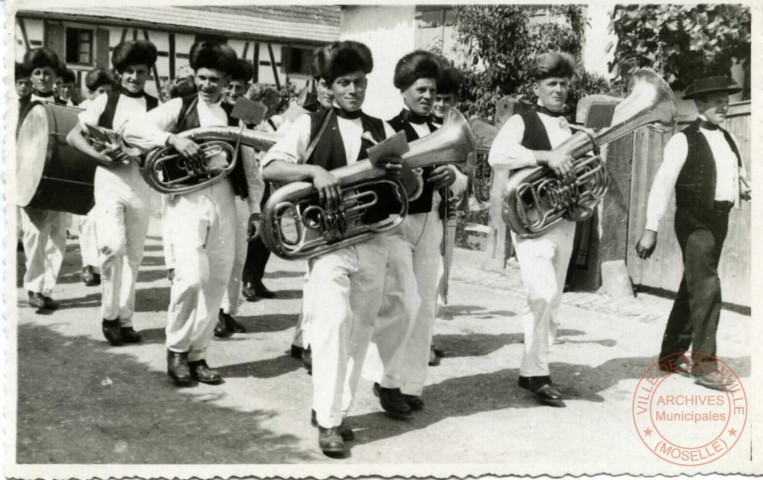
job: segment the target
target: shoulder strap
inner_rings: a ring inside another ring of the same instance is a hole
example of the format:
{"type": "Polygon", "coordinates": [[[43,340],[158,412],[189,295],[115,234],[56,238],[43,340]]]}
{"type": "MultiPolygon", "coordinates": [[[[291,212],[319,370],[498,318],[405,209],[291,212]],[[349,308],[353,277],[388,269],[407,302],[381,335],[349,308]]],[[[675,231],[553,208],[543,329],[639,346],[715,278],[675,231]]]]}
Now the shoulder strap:
{"type": "Polygon", "coordinates": [[[179,129],[184,125],[186,119],[189,114],[195,107],[198,101],[198,94],[193,94],[195,95],[184,97],[182,100],[182,104],[181,109],[178,116],[173,133],[179,133],[179,129]]]}
{"type": "Polygon", "coordinates": [[[331,119],[334,114],[333,109],[329,109],[328,113],[324,117],[323,121],[320,128],[317,133],[308,146],[304,159],[302,163],[305,163],[311,156],[317,145],[324,133],[331,119]]]}

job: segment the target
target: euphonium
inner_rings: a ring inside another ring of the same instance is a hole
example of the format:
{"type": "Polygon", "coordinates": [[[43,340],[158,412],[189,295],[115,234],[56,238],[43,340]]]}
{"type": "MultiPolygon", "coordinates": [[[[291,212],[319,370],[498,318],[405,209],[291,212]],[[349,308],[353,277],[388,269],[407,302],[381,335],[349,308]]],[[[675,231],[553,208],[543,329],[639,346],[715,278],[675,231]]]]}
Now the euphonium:
{"type": "Polygon", "coordinates": [[[202,154],[199,158],[185,159],[171,147],[155,148],[148,153],[142,166],[142,175],[148,185],[163,194],[183,194],[196,191],[223,180],[234,169],[241,147],[253,149],[257,151],[266,151],[276,143],[280,136],[275,134],[247,129],[241,130],[235,127],[202,127],[185,131],[177,135],[193,140],[200,145],[202,154]]]}
{"type": "Polygon", "coordinates": [[[522,169],[510,175],[503,196],[503,213],[505,222],[520,237],[529,238],[541,235],[564,218],[574,221],[582,221],[591,217],[594,208],[607,191],[609,178],[604,162],[598,154],[598,147],[613,141],[645,125],[649,125],[661,131],[671,131],[675,124],[677,113],[675,96],[669,86],[660,76],[648,69],[640,69],[631,77],[631,94],[616,106],[610,127],[594,132],[586,130],[577,133],[553,150],[565,153],[573,158],[573,174],[568,178],[560,178],[548,167],[530,167],[522,169]],[[596,155],[586,156],[592,150],[596,155]]]}
{"type": "MultiPolygon", "coordinates": [[[[401,180],[389,178],[384,168],[374,166],[370,160],[363,160],[331,171],[339,181],[343,193],[342,204],[332,211],[320,203],[316,189],[310,182],[293,182],[275,191],[269,199],[263,210],[260,229],[263,242],[275,254],[286,259],[312,258],[366,240],[372,236],[395,228],[402,223],[407,213],[409,192],[401,180]],[[385,201],[380,195],[391,195],[397,198],[397,210],[383,220],[364,222],[364,216],[385,201]]],[[[475,143],[467,122],[456,109],[450,109],[442,127],[437,131],[409,144],[409,151],[402,156],[405,173],[413,169],[449,164],[468,166],[467,162],[474,160],[475,143]]]]}

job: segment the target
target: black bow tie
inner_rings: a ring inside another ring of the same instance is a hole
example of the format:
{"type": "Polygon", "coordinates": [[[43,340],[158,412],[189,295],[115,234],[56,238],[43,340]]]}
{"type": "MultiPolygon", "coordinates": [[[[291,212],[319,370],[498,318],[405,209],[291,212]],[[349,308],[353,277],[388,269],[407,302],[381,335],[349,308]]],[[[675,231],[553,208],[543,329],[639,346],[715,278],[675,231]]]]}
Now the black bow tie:
{"type": "Polygon", "coordinates": [[[535,108],[537,112],[553,117],[560,117],[564,116],[563,110],[558,112],[554,112],[541,105],[536,105],[535,108]]]}
{"type": "Polygon", "coordinates": [[[35,96],[43,98],[47,98],[55,96],[53,91],[43,93],[35,90],[33,93],[35,96]]]}
{"type": "Polygon", "coordinates": [[[362,112],[361,109],[356,110],[351,112],[345,110],[341,108],[334,107],[334,110],[338,117],[346,119],[355,119],[360,118],[362,112]]]}
{"type": "Polygon", "coordinates": [[[145,96],[145,92],[142,90],[136,93],[133,93],[128,90],[123,88],[124,89],[120,89],[120,94],[132,98],[142,98],[145,96]]]}
{"type": "Polygon", "coordinates": [[[717,125],[708,121],[699,118],[699,127],[703,129],[714,131],[720,129],[719,125],[717,125]]]}
{"type": "Polygon", "coordinates": [[[403,109],[403,119],[410,123],[417,124],[421,125],[426,123],[430,120],[429,116],[425,116],[419,115],[408,109],[403,109]]]}

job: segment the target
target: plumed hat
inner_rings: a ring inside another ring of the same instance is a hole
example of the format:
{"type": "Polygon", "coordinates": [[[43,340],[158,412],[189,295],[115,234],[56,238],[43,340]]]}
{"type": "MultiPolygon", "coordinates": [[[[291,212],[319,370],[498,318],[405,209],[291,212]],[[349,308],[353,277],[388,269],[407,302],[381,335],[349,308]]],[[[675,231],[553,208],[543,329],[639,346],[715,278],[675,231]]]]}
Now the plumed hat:
{"type": "Polygon", "coordinates": [[[76,81],[76,77],[75,73],[71,70],[65,67],[64,67],[60,70],[59,75],[60,79],[61,78],[62,83],[66,84],[67,83],[75,83],[76,81]]]}
{"type": "Polygon", "coordinates": [[[57,55],[55,52],[47,48],[38,48],[27,52],[24,56],[24,66],[30,73],[37,68],[49,67],[58,72],[61,64],[57,55]]]}
{"type": "Polygon", "coordinates": [[[365,44],[354,41],[342,41],[334,43],[324,50],[321,50],[321,54],[316,56],[312,68],[314,71],[319,72],[322,77],[330,86],[339,76],[358,71],[362,71],[367,74],[371,72],[373,68],[373,58],[370,50],[365,44]]]}
{"type": "Polygon", "coordinates": [[[251,62],[247,60],[243,59],[237,59],[233,72],[230,79],[236,80],[240,80],[244,82],[247,82],[252,79],[254,70],[254,68],[251,62]]]}
{"type": "Polygon", "coordinates": [[[123,72],[127,66],[134,65],[147,65],[149,68],[155,64],[157,57],[157,49],[154,44],[146,40],[137,40],[135,41],[128,41],[122,42],[115,47],[111,59],[112,65],[116,71],[123,72]]]}
{"type": "Polygon", "coordinates": [[[437,84],[437,94],[451,94],[458,95],[461,86],[462,78],[460,73],[455,67],[449,67],[444,70],[440,79],[437,84]]]}
{"type": "Polygon", "coordinates": [[[87,73],[85,80],[85,85],[91,92],[95,90],[99,87],[103,85],[113,85],[115,81],[114,75],[108,70],[96,68],[87,73]]]}
{"type": "Polygon", "coordinates": [[[200,41],[193,44],[190,50],[189,57],[189,63],[192,69],[196,71],[201,68],[215,69],[229,75],[233,73],[236,67],[237,56],[235,52],[229,45],[220,43],[213,41],[200,41]]]}
{"type": "Polygon", "coordinates": [[[532,76],[535,81],[541,80],[552,77],[561,77],[572,78],[575,73],[575,61],[573,56],[567,53],[555,52],[549,52],[538,55],[534,61],[532,71],[532,76]]]}
{"type": "Polygon", "coordinates": [[[398,62],[395,68],[393,83],[395,87],[401,90],[405,90],[420,78],[431,78],[438,82],[442,73],[442,67],[439,60],[435,54],[421,50],[417,50],[402,57],[398,62]]]}
{"type": "Polygon", "coordinates": [[[23,79],[29,79],[31,72],[27,69],[26,69],[23,63],[17,62],[15,64],[15,81],[23,79]]]}
{"type": "Polygon", "coordinates": [[[728,94],[732,94],[740,92],[742,88],[736,85],[733,80],[725,76],[713,76],[698,79],[688,87],[683,97],[685,99],[695,99],[711,93],[722,92],[727,92],[728,94]]]}

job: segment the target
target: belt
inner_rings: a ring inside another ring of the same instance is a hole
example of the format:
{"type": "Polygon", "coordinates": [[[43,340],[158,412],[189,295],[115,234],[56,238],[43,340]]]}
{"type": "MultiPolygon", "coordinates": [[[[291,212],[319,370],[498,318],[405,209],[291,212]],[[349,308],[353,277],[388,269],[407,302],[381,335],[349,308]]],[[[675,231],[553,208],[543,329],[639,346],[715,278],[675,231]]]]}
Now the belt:
{"type": "Polygon", "coordinates": [[[714,201],[713,207],[715,214],[725,214],[729,212],[734,207],[734,202],[728,201],[714,201]]]}

